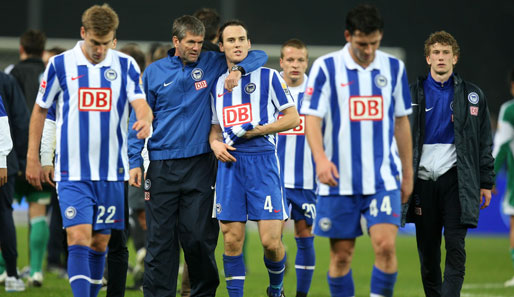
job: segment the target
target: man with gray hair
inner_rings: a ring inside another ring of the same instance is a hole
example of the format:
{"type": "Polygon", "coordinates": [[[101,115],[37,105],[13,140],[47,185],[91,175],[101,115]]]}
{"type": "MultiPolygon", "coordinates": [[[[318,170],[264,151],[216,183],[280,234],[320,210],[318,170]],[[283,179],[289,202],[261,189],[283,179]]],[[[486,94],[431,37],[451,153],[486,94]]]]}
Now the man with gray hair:
{"type": "MultiPolygon", "coordinates": [[[[146,70],[143,76],[143,86],[148,95],[148,101],[155,115],[153,123],[153,135],[148,141],[148,148],[150,163],[144,183],[147,225],[147,252],[145,260],[145,272],[143,288],[146,296],[175,296],[179,262],[179,239],[184,251],[185,259],[188,264],[191,287],[191,296],[215,296],[219,280],[214,254],[218,237],[219,227],[216,219],[212,217],[212,211],[216,173],[216,159],[211,151],[208,139],[211,123],[211,111],[209,91],[215,80],[228,70],[224,55],[216,52],[201,52],[205,31],[204,25],[195,17],[186,15],[175,20],[173,24],[172,37],[174,48],[169,51],[166,57],[151,64],[146,70]]],[[[251,51],[247,59],[232,67],[225,83],[225,88],[229,91],[236,86],[242,74],[255,70],[266,62],[267,56],[263,51],[251,51]]],[[[140,167],[143,161],[141,153],[145,141],[137,139],[135,133],[129,133],[130,185],[140,186],[142,175],[140,167]]],[[[132,114],[131,121],[135,119],[132,114]]]]}

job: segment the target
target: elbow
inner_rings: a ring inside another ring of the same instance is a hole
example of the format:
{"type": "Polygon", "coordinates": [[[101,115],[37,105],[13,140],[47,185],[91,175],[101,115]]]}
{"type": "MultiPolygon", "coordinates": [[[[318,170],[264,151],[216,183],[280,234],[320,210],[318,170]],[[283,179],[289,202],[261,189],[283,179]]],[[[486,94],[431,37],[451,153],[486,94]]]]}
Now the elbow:
{"type": "Polygon", "coordinates": [[[300,117],[297,115],[294,119],[291,127],[289,127],[290,129],[298,127],[301,123],[300,117]]]}

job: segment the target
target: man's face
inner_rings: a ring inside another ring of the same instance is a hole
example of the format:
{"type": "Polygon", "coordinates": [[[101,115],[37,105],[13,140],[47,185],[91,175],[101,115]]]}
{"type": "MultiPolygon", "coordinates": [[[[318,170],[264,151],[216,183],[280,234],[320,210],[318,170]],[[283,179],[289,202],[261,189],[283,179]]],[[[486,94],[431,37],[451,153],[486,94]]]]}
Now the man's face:
{"type": "Polygon", "coordinates": [[[176,51],[176,55],[180,56],[181,60],[185,63],[192,63],[196,62],[201,52],[202,46],[204,39],[204,35],[194,35],[187,31],[186,32],[186,36],[180,41],[177,36],[173,36],[172,40],[176,51]]]}
{"type": "Polygon", "coordinates": [[[247,37],[247,33],[245,29],[241,26],[227,26],[223,32],[223,42],[219,44],[221,52],[225,53],[227,61],[231,63],[236,64],[240,62],[246,58],[251,47],[250,41],[247,37]]]}
{"type": "Polygon", "coordinates": [[[83,26],[81,29],[81,36],[84,41],[82,48],[83,52],[88,60],[93,64],[97,64],[103,61],[105,58],[109,49],[113,48],[115,46],[114,41],[114,32],[112,31],[107,34],[103,36],[99,36],[93,31],[86,31],[83,26]]]}
{"type": "Polygon", "coordinates": [[[438,43],[431,45],[430,48],[429,56],[426,57],[427,64],[430,66],[432,73],[439,75],[444,75],[448,73],[452,73],[454,66],[457,62],[458,57],[453,54],[452,47],[449,45],[445,45],[438,43]]]}
{"type": "Polygon", "coordinates": [[[282,49],[283,56],[280,60],[280,65],[283,71],[284,76],[289,82],[295,83],[300,80],[301,81],[304,77],[308,64],[307,50],[304,48],[300,49],[293,47],[287,46],[282,49]]]}
{"type": "Polygon", "coordinates": [[[354,61],[358,64],[364,68],[370,65],[373,61],[375,57],[376,50],[379,48],[383,33],[377,30],[369,34],[365,34],[358,30],[354,31],[352,36],[347,29],[345,32],[345,37],[347,42],[350,43],[350,53],[354,61]]]}

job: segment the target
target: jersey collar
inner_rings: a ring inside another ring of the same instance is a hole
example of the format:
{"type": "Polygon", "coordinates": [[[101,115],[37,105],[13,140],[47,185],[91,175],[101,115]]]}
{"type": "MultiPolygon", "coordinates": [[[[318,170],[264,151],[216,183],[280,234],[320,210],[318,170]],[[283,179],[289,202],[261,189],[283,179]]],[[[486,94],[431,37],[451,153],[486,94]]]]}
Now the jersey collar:
{"type": "Polygon", "coordinates": [[[93,64],[87,60],[87,59],[82,51],[81,47],[84,41],[82,40],[78,41],[76,45],[73,49],[76,59],[78,65],[83,65],[100,68],[101,67],[106,66],[110,66],[112,61],[112,49],[108,49],[105,59],[101,62],[97,64],[93,64]]]}
{"type": "Polygon", "coordinates": [[[378,49],[375,53],[375,58],[371,64],[366,68],[364,68],[355,62],[350,54],[350,44],[348,43],[341,49],[342,57],[343,55],[343,60],[347,68],[353,70],[366,71],[370,71],[374,69],[380,69],[380,59],[377,58],[379,54],[379,50],[378,49]]]}

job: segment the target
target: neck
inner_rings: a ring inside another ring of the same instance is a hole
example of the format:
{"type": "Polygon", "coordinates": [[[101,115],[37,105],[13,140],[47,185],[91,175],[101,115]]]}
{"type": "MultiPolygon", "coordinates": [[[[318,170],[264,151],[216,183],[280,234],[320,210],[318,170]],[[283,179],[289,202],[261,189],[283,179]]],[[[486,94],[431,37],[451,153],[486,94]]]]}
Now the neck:
{"type": "Polygon", "coordinates": [[[432,77],[436,82],[443,83],[447,81],[449,79],[453,72],[452,70],[445,73],[440,74],[436,73],[432,68],[430,72],[432,77]]]}
{"type": "Polygon", "coordinates": [[[297,80],[293,80],[288,77],[283,77],[285,82],[286,82],[287,86],[292,87],[296,87],[302,85],[304,81],[304,76],[301,77],[301,78],[297,80]]]}

